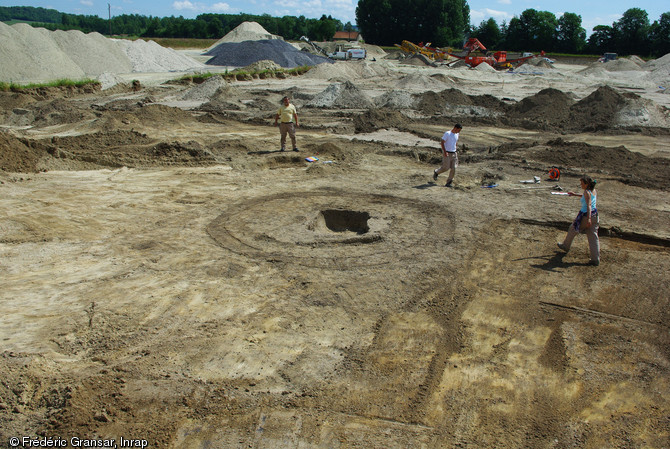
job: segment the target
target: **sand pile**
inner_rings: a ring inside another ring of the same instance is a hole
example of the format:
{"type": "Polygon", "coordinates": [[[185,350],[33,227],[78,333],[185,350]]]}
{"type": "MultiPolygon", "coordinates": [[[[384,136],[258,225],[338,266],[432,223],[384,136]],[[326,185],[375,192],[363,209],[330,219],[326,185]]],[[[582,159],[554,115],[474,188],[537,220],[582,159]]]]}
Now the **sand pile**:
{"type": "Polygon", "coordinates": [[[643,68],[650,71],[659,70],[666,70],[670,71],[670,52],[662,57],[654,60],[649,61],[643,64],[643,68]]]}
{"type": "Polygon", "coordinates": [[[391,76],[391,72],[383,63],[366,61],[338,61],[331,65],[316,66],[304,75],[308,78],[332,80],[353,81],[360,79],[374,78],[377,77],[383,78],[391,76]]]}
{"type": "Polygon", "coordinates": [[[642,70],[639,64],[629,59],[625,58],[618,58],[618,59],[606,62],[602,64],[605,70],[612,72],[627,71],[638,71],[642,70]]]}
{"type": "Polygon", "coordinates": [[[59,79],[72,79],[95,78],[105,73],[114,74],[137,72],[156,72],[187,71],[203,68],[204,65],[171,49],[162,47],[152,41],[147,42],[140,40],[132,42],[125,40],[108,39],[98,33],[85,34],[79,31],[49,31],[43,28],[35,28],[23,23],[8,26],[0,21],[0,81],[21,83],[53,81],[59,79]]]}
{"type": "Polygon", "coordinates": [[[401,78],[397,83],[398,88],[406,89],[429,90],[441,90],[445,88],[445,83],[436,78],[420,73],[411,73],[401,78]]]}
{"type": "Polygon", "coordinates": [[[271,60],[262,60],[253,63],[247,66],[242,68],[242,71],[251,72],[257,72],[269,70],[272,71],[276,71],[281,70],[281,66],[271,60]]]}
{"type": "Polygon", "coordinates": [[[306,107],[323,108],[340,108],[347,109],[368,108],[373,106],[373,101],[365,94],[356,87],[353,83],[347,81],[343,83],[336,83],[332,84],[319,94],[315,95],[313,99],[306,104],[306,107]]]}
{"type": "Polygon", "coordinates": [[[38,31],[44,35],[45,40],[52,39],[66,55],[70,57],[83,71],[88,76],[97,76],[103,73],[128,73],[140,70],[134,70],[133,64],[120,46],[113,45],[112,41],[97,33],[84,34],[83,32],[75,30],[69,31],[56,31],[52,32],[39,27],[38,31]]]}
{"type": "Polygon", "coordinates": [[[648,62],[642,65],[643,69],[649,72],[645,76],[650,82],[662,89],[663,93],[670,93],[670,53],[662,57],[648,62]]]}
{"type": "Polygon", "coordinates": [[[262,60],[270,60],[285,68],[293,68],[301,66],[312,66],[324,63],[332,63],[333,61],[327,58],[300,51],[291,45],[282,40],[270,39],[254,41],[250,40],[242,42],[222,43],[204,54],[212,57],[205,63],[209,65],[243,67],[262,60]]]}
{"type": "MultiPolygon", "coordinates": [[[[116,43],[126,55],[132,66],[132,72],[158,72],[187,71],[197,69],[201,69],[205,66],[189,57],[179,53],[172,49],[163,47],[153,41],[146,41],[139,39],[134,41],[122,40],[109,40],[116,43]]],[[[112,71],[116,73],[123,73],[125,72],[112,71]]]]}
{"type": "Polygon", "coordinates": [[[489,64],[487,63],[481,63],[474,67],[475,70],[482,72],[497,72],[496,69],[489,64]]]}
{"type": "Polygon", "coordinates": [[[21,83],[22,82],[39,82],[43,80],[53,80],[61,78],[80,79],[85,77],[85,72],[67,55],[62,51],[54,40],[46,38],[39,30],[28,25],[21,23],[9,26],[0,21],[0,81],[21,83]]]}
{"type": "Polygon", "coordinates": [[[207,49],[207,52],[215,48],[222,43],[238,43],[246,41],[268,40],[275,39],[283,40],[283,37],[271,34],[256,22],[251,22],[245,21],[224,36],[207,49]]]}

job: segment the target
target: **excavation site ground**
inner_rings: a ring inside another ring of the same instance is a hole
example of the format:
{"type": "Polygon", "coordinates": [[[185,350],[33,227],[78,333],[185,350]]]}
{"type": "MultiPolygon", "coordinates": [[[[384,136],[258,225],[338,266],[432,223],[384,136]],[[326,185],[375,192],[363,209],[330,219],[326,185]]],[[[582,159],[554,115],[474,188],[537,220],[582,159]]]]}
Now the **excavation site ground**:
{"type": "Polygon", "coordinates": [[[380,58],[319,65],[303,75],[229,82],[218,76],[199,83],[141,76],[141,84],[121,83],[109,89],[45,88],[0,94],[0,305],[0,447],[10,447],[10,438],[140,440],[155,448],[669,448],[670,430],[670,195],[670,96],[639,82],[639,72],[577,72],[598,67],[557,61],[553,67],[501,72],[416,65],[380,58]],[[556,248],[580,208],[579,198],[551,192],[579,191],[579,177],[585,173],[597,179],[601,251],[601,266],[590,266],[586,236],[580,235],[567,255],[556,248]],[[298,151],[281,152],[273,115],[287,93],[299,110],[298,151]],[[463,123],[454,188],[445,188],[446,175],[431,178],[441,161],[439,138],[457,122],[463,123]],[[547,178],[551,167],[560,168],[559,181],[547,178]]]}

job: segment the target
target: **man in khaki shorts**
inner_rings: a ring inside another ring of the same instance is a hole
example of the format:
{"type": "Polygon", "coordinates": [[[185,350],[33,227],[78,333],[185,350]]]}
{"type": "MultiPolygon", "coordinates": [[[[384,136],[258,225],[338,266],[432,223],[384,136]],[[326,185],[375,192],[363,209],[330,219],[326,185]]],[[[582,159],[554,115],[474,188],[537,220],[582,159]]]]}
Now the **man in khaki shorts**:
{"type": "Polygon", "coordinates": [[[436,182],[439,174],[444,172],[450,170],[445,187],[452,187],[452,183],[458,163],[457,150],[456,146],[462,126],[457,123],[452,130],[444,133],[441,140],[441,146],[443,157],[442,164],[439,168],[434,170],[433,174],[433,178],[436,182]]]}
{"type": "Polygon", "coordinates": [[[285,151],[286,137],[288,133],[292,143],[293,151],[299,151],[296,144],[295,128],[299,126],[298,117],[295,106],[290,103],[290,99],[286,96],[282,98],[282,104],[275,116],[275,126],[277,126],[279,120],[280,134],[280,141],[281,147],[280,151],[285,151]]]}

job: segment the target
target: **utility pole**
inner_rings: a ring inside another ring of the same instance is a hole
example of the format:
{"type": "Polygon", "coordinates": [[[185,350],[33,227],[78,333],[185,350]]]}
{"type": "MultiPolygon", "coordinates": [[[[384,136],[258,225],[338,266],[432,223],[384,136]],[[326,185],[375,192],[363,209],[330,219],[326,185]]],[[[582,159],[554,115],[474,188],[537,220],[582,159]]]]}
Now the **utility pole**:
{"type": "Polygon", "coordinates": [[[111,16],[111,5],[112,4],[108,3],[108,14],[109,30],[109,34],[111,38],[112,33],[111,16]]]}

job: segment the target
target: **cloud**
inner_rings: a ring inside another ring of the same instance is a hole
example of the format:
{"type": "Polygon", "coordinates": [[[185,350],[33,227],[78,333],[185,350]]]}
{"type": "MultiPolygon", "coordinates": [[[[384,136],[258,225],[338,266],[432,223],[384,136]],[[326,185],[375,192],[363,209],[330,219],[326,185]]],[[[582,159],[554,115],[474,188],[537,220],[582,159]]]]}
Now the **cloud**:
{"type": "Polygon", "coordinates": [[[344,22],[355,20],[355,10],[356,6],[353,0],[273,0],[272,5],[276,15],[280,16],[285,15],[293,15],[298,16],[303,15],[310,18],[319,18],[323,15],[329,15],[344,22]]]}
{"type": "Polygon", "coordinates": [[[512,3],[512,1],[510,0],[498,0],[499,5],[500,4],[507,5],[511,5],[512,3]]]}
{"type": "Polygon", "coordinates": [[[80,3],[81,4],[85,6],[93,6],[93,2],[90,0],[81,0],[80,3]]]}
{"type": "Polygon", "coordinates": [[[471,23],[478,26],[481,22],[486,21],[490,18],[492,18],[500,25],[504,21],[510,22],[509,21],[513,16],[513,15],[504,11],[493,10],[489,8],[485,8],[481,10],[470,10],[471,23]]]}
{"type": "Polygon", "coordinates": [[[176,1],[172,4],[173,8],[179,11],[183,10],[194,11],[198,10],[198,6],[197,5],[192,3],[188,0],[185,0],[181,1],[176,1]]]}
{"type": "Polygon", "coordinates": [[[226,12],[231,10],[230,4],[221,2],[220,3],[216,3],[212,5],[210,9],[215,12],[226,12]]]}

